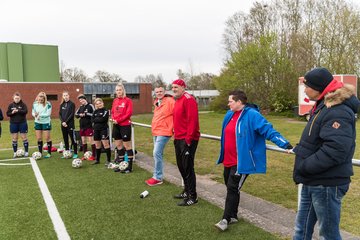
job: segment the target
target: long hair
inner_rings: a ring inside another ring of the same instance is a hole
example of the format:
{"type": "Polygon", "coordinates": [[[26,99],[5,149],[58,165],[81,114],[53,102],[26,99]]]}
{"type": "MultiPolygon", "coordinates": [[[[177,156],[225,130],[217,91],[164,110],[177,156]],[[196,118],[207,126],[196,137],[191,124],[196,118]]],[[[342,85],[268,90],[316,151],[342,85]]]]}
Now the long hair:
{"type": "Polygon", "coordinates": [[[122,97],[126,97],[126,91],[124,85],[121,83],[119,83],[117,84],[115,89],[119,87],[122,88],[123,92],[123,93],[122,97]]]}
{"type": "Polygon", "coordinates": [[[44,101],[43,105],[46,106],[47,102],[47,97],[45,92],[39,92],[35,100],[35,101],[39,103],[38,99],[41,97],[44,97],[44,101]]]}

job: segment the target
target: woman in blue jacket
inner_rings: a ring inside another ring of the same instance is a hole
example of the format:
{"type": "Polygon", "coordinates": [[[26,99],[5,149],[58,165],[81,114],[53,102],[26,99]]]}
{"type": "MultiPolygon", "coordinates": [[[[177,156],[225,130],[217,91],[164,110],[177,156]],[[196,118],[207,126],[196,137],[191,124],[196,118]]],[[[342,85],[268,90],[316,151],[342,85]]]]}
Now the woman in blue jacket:
{"type": "Polygon", "coordinates": [[[224,179],[227,189],[227,193],[224,212],[222,220],[218,222],[215,226],[222,231],[226,230],[229,224],[238,222],[237,215],[240,196],[240,190],[249,174],[262,173],[266,173],[266,147],[265,140],[269,140],[278,146],[285,149],[292,149],[291,144],[275,130],[269,122],[261,115],[257,106],[252,104],[248,104],[246,95],[243,91],[237,90],[229,93],[228,104],[230,109],[226,114],[223,121],[222,128],[220,155],[217,164],[223,163],[224,167],[224,179]]]}

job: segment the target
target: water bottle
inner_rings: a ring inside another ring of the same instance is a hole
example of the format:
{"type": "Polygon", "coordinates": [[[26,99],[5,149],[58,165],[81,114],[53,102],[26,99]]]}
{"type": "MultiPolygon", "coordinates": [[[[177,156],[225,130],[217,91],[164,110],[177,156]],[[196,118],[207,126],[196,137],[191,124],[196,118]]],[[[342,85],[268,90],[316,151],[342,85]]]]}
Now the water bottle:
{"type": "Polygon", "coordinates": [[[149,192],[146,190],[140,194],[140,198],[144,198],[149,195],[149,192]]]}

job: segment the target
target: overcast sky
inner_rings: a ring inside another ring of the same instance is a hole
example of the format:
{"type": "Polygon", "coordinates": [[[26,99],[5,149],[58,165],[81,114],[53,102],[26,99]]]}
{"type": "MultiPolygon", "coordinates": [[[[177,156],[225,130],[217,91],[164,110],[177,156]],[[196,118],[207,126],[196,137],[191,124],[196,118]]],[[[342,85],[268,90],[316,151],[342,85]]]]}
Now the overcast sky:
{"type": "Polygon", "coordinates": [[[104,70],[112,73],[116,73],[126,80],[131,81],[138,75],[156,74],[162,74],[165,81],[169,82],[175,78],[178,68],[190,73],[190,64],[195,74],[206,72],[218,74],[222,66],[224,53],[221,42],[225,26],[225,21],[237,11],[248,12],[255,0],[183,0],[179,1],[163,0],[99,0],[95,1],[71,0],[52,1],[48,0],[1,0],[0,27],[0,42],[18,42],[32,44],[42,44],[57,45],[59,49],[59,60],[63,62],[67,68],[77,67],[84,70],[90,78],[98,70],[104,70]]]}

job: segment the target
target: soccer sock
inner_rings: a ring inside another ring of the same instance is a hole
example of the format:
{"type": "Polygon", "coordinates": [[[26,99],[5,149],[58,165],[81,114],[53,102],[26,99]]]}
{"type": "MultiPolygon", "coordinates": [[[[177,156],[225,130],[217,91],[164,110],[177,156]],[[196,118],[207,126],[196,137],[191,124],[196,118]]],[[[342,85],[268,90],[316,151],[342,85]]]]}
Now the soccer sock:
{"type": "Polygon", "coordinates": [[[38,144],[38,149],[40,153],[42,153],[43,143],[43,141],[39,141],[37,142],[38,144]]]}
{"type": "Polygon", "coordinates": [[[12,141],[12,145],[14,153],[18,152],[17,151],[17,145],[18,147],[17,142],[18,141],[12,141]]]}
{"type": "Polygon", "coordinates": [[[97,149],[96,150],[96,161],[99,162],[100,162],[101,148],[97,149]]]}
{"type": "Polygon", "coordinates": [[[53,141],[48,141],[50,142],[47,142],[48,150],[48,152],[51,156],[52,142],[53,141]]]}
{"type": "Polygon", "coordinates": [[[23,145],[24,145],[25,152],[28,152],[29,146],[28,140],[27,139],[23,141],[23,145]]]}
{"type": "Polygon", "coordinates": [[[133,156],[133,150],[131,149],[126,151],[128,157],[128,161],[129,165],[128,166],[128,170],[132,171],[133,156]]]}
{"type": "Polygon", "coordinates": [[[118,158],[118,160],[119,162],[124,161],[125,149],[126,148],[122,148],[119,150],[117,150],[118,158]]]}
{"type": "Polygon", "coordinates": [[[95,157],[97,153],[96,145],[94,144],[91,145],[92,150],[92,154],[94,158],[95,157]]]}
{"type": "Polygon", "coordinates": [[[83,151],[84,153],[87,152],[87,144],[82,144],[83,148],[83,151]]]}
{"type": "Polygon", "coordinates": [[[74,154],[77,154],[78,152],[77,145],[76,141],[73,145],[74,154]]]}
{"type": "Polygon", "coordinates": [[[111,160],[110,161],[111,157],[111,150],[112,149],[109,148],[105,149],[105,150],[107,158],[107,161],[110,162],[111,160]]]}

